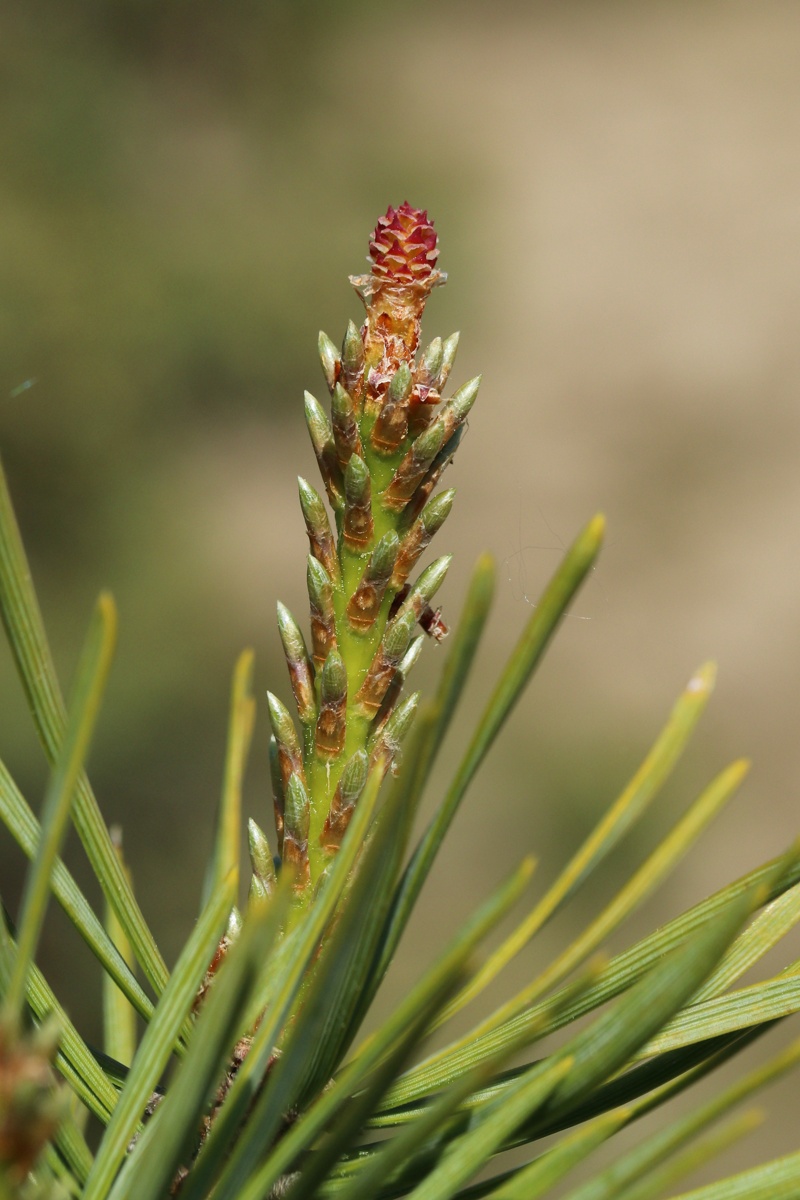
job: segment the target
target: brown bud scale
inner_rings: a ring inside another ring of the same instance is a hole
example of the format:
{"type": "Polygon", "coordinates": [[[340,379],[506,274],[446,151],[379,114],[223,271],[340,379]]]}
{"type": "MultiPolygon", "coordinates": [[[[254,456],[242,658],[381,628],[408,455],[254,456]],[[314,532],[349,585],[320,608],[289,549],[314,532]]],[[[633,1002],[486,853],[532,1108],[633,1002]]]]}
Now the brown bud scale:
{"type": "Polygon", "coordinates": [[[346,728],[346,694],[340,698],[335,699],[321,705],[316,728],[316,737],[315,741],[317,753],[323,758],[329,759],[338,756],[344,747],[346,728]]]}
{"type": "Polygon", "coordinates": [[[351,398],[340,384],[334,390],[331,419],[334,442],[339,465],[343,471],[353,454],[363,457],[363,448],[351,398]]]}

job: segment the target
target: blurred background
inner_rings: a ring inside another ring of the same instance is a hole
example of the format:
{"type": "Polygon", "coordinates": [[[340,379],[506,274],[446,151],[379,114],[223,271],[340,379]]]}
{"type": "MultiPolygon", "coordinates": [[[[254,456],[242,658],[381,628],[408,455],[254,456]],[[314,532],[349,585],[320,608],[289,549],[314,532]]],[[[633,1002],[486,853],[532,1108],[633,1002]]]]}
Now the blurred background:
{"type": "MultiPolygon", "coordinates": [[[[528,849],[541,859],[534,885],[540,890],[631,775],[693,669],[710,656],[721,664],[717,693],[687,758],[646,825],[618,850],[609,873],[511,969],[496,995],[509,995],[644,855],[709,778],[733,757],[751,754],[755,766],[742,794],[697,851],[611,947],[616,947],[784,847],[800,830],[796,787],[800,701],[800,473],[797,469],[800,368],[800,7],[789,2],[422,3],[318,2],[11,0],[0,15],[0,443],[59,668],[68,684],[97,590],[112,589],[122,617],[119,651],[92,758],[92,778],[108,819],[121,823],[141,902],[171,963],[196,914],[222,768],[230,671],[241,647],[255,646],[260,707],[247,787],[248,811],[269,828],[265,688],[289,697],[273,614],[277,597],[304,615],[305,542],[294,476],[315,473],[302,419],[302,388],[325,393],[315,347],[319,327],[339,342],[348,318],[362,315],[346,276],[364,270],[368,236],[379,213],[407,198],[435,218],[448,285],[430,299],[425,336],[463,331],[454,384],[482,370],[485,379],[468,435],[447,481],[460,495],[436,548],[457,555],[441,600],[453,621],[476,553],[489,548],[499,563],[496,609],[459,727],[465,733],[563,549],[598,508],[609,517],[608,545],[514,719],[472,791],[387,992],[397,994],[458,923],[528,849]]],[[[99,1039],[99,971],[55,911],[46,931],[43,963],[89,1036],[99,1039]]],[[[0,754],[37,810],[47,776],[6,647],[0,650],[0,754]]],[[[792,1128],[772,1124],[730,1166],[795,1147],[792,1128]]],[[[16,903],[22,857],[3,839],[2,893],[16,903]]],[[[73,837],[67,857],[92,898],[98,897],[73,837]]],[[[430,689],[443,653],[431,646],[417,671],[430,689]]]]}

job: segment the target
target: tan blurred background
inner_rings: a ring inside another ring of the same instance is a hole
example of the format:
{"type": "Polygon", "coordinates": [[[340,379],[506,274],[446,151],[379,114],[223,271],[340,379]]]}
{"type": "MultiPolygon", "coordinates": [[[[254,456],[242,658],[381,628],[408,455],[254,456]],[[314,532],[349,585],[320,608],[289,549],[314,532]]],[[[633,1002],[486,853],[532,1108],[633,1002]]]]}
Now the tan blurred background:
{"type": "MultiPolygon", "coordinates": [[[[785,846],[800,830],[798,805],[800,437],[800,5],[787,2],[604,3],[232,3],[36,0],[5,5],[0,20],[2,79],[0,217],[0,441],[60,668],[68,681],[96,591],[110,586],[121,610],[121,643],[91,769],[106,814],[122,824],[142,904],[170,961],[195,915],[221,771],[230,667],[243,644],[256,646],[258,690],[287,691],[272,614],[278,596],[303,614],[304,546],[294,475],[314,471],[301,416],[302,388],[325,391],[314,349],[320,326],[337,341],[360,306],[345,277],[363,269],[368,233],[387,204],[409,199],[435,217],[450,283],[428,305],[426,336],[463,331],[454,382],[484,372],[482,392],[449,482],[460,497],[436,548],[457,553],[442,599],[452,619],[475,553],[488,547],[500,564],[496,611],[461,727],[469,722],[564,546],[597,508],[610,519],[607,548],[524,703],[473,790],[392,984],[396,991],[525,849],[538,853],[540,888],[631,773],[693,668],[709,656],[720,661],[719,690],[689,756],[650,823],[614,857],[617,873],[634,865],[716,770],[743,752],[756,763],[743,794],[687,864],[615,946],[785,846]]],[[[36,808],[46,778],[6,648],[0,652],[0,752],[36,808]]],[[[97,970],[54,915],[44,948],[50,974],[97,1038],[97,970]]],[[[248,781],[248,810],[267,823],[266,720],[262,704],[248,781]]],[[[503,995],[556,946],[581,917],[580,907],[510,972],[503,995]]],[[[735,1162],[795,1147],[792,1125],[759,1134],[735,1162]]],[[[2,892],[14,902],[22,863],[4,841],[2,892]]],[[[613,885],[615,872],[581,902],[590,913],[613,885]]],[[[419,677],[430,686],[440,654],[431,649],[419,677]]],[[[92,897],[97,895],[73,844],[69,855],[92,897]]]]}

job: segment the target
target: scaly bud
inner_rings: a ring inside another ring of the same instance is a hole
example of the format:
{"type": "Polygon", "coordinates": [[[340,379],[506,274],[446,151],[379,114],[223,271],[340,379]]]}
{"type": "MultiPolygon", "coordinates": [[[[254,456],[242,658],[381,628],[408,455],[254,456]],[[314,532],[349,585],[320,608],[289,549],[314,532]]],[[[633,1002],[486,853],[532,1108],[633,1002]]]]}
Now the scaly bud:
{"type": "Polygon", "coordinates": [[[428,502],[422,512],[405,535],[399,549],[391,580],[392,590],[399,591],[405,583],[416,563],[444,522],[451,511],[455,495],[455,489],[449,489],[428,502]]]}
{"type": "Polygon", "coordinates": [[[452,369],[455,359],[458,347],[460,337],[460,333],[456,332],[446,339],[443,345],[443,351],[441,367],[436,383],[436,387],[439,392],[443,391],[452,369]]]}
{"type": "Polygon", "coordinates": [[[273,734],[269,742],[269,762],[273,799],[274,815],[278,844],[278,853],[282,854],[283,830],[283,817],[285,800],[280,755],[277,740],[273,734]]]}
{"type": "Polygon", "coordinates": [[[447,444],[457,429],[462,427],[477,397],[477,390],[481,385],[481,376],[476,376],[456,391],[447,403],[434,410],[434,419],[427,425],[429,431],[440,425],[444,429],[443,446],[447,444]]]}
{"type": "Polygon", "coordinates": [[[436,337],[425,350],[416,373],[416,380],[419,385],[426,388],[436,388],[438,383],[443,361],[443,345],[441,337],[436,337]]]}
{"type": "Polygon", "coordinates": [[[248,847],[253,879],[257,881],[266,895],[272,894],[277,882],[273,860],[266,835],[252,818],[248,822],[248,847]]]}
{"type": "Polygon", "coordinates": [[[399,664],[408,650],[417,617],[411,608],[399,614],[388,626],[382,641],[368,670],[355,699],[365,713],[374,714],[380,707],[396,673],[399,664]]]}
{"type": "Polygon", "coordinates": [[[252,873],[248,893],[248,903],[250,907],[265,903],[273,893],[266,884],[256,875],[252,873]]]}
{"type": "Polygon", "coordinates": [[[324,331],[319,331],[318,350],[321,364],[328,388],[332,392],[340,374],[341,362],[334,344],[324,331]]]}
{"type": "Polygon", "coordinates": [[[414,438],[426,429],[435,415],[440,396],[437,386],[438,378],[441,370],[443,355],[442,338],[436,338],[426,350],[415,372],[414,388],[411,396],[409,412],[409,431],[414,438]]]}
{"type": "Polygon", "coordinates": [[[283,861],[294,869],[296,876],[294,886],[297,891],[303,890],[309,881],[308,838],[310,819],[310,800],[302,779],[296,774],[292,774],[287,782],[284,821],[284,838],[283,861]]]}
{"type": "Polygon", "coordinates": [[[312,444],[331,505],[337,510],[341,508],[343,496],[343,484],[330,422],[316,399],[309,393],[305,391],[305,417],[312,444]]]}
{"type": "Polygon", "coordinates": [[[319,667],[323,664],[336,641],[332,582],[323,565],[311,554],[307,561],[307,584],[309,597],[312,639],[312,648],[314,663],[319,667]]]}
{"type": "Polygon", "coordinates": [[[340,383],[333,389],[332,402],[332,431],[339,465],[344,470],[353,454],[363,456],[362,444],[351,398],[340,383]]]}
{"type": "Polygon", "coordinates": [[[316,749],[320,757],[329,759],[339,754],[344,746],[346,728],[347,672],[340,654],[334,649],[329,654],[322,671],[320,685],[320,709],[316,729],[316,749]]]}
{"type": "Polygon", "coordinates": [[[398,615],[412,611],[416,622],[418,620],[443,582],[452,559],[452,555],[446,555],[436,560],[425,569],[407,597],[400,606],[398,615]]]}
{"type": "Polygon", "coordinates": [[[346,544],[352,549],[361,550],[368,544],[373,534],[373,521],[371,509],[371,487],[369,470],[361,457],[354,453],[347,464],[344,483],[345,497],[345,509],[343,525],[343,534],[346,544]]]}
{"type": "Polygon", "coordinates": [[[342,381],[346,390],[354,400],[354,406],[358,412],[363,384],[363,377],[365,362],[365,356],[362,338],[357,326],[350,320],[348,325],[343,344],[341,360],[342,364],[342,381]]]}
{"type": "Polygon", "coordinates": [[[365,786],[369,762],[367,754],[362,750],[358,750],[345,766],[333,797],[320,840],[323,846],[330,851],[338,849],[349,824],[358,799],[365,786]]]}
{"type": "Polygon", "coordinates": [[[398,673],[403,683],[407,680],[409,675],[419,658],[426,638],[422,635],[414,639],[398,665],[398,673]]]}
{"type": "Polygon", "coordinates": [[[397,666],[382,701],[380,709],[375,719],[375,728],[382,728],[389,716],[394,709],[410,672],[418,660],[426,637],[421,635],[413,640],[397,666]]]}
{"type": "Polygon", "coordinates": [[[400,463],[389,485],[381,496],[384,507],[400,511],[405,507],[424,478],[445,443],[446,430],[438,419],[426,430],[416,438],[411,447],[400,463]]]}
{"type": "Polygon", "coordinates": [[[406,361],[401,363],[390,382],[384,402],[375,422],[370,437],[372,444],[379,452],[390,453],[396,451],[406,436],[408,428],[408,403],[413,382],[411,371],[406,361]]]}
{"type": "Polygon", "coordinates": [[[429,470],[408,505],[403,511],[400,523],[402,529],[408,529],[425,507],[439,482],[445,469],[452,461],[465,431],[466,426],[462,423],[436,457],[429,470]]]}
{"type": "Polygon", "coordinates": [[[300,721],[306,726],[316,720],[316,702],[314,690],[314,672],[302,633],[290,612],[281,602],[277,603],[277,615],[279,631],[289,671],[291,685],[297,706],[300,721]]]}
{"type": "Polygon", "coordinates": [[[303,477],[298,477],[300,501],[312,554],[322,563],[332,581],[338,580],[339,567],[334,540],[324,503],[315,489],[303,477]]]}
{"type": "Polygon", "coordinates": [[[416,692],[398,705],[382,726],[375,730],[368,744],[371,765],[376,762],[380,756],[384,756],[392,766],[397,757],[402,743],[411,725],[419,703],[420,693],[416,692]]]}
{"type": "Polygon", "coordinates": [[[226,928],[225,937],[228,941],[229,945],[236,941],[241,932],[243,923],[241,914],[238,907],[234,906],[231,911],[226,928]]]}
{"type": "Polygon", "coordinates": [[[358,587],[351,597],[347,607],[348,620],[355,629],[364,630],[371,628],[377,618],[386,588],[393,571],[398,551],[399,540],[395,531],[390,531],[379,540],[371,556],[358,587]]]}
{"type": "Polygon", "coordinates": [[[267,694],[270,720],[277,747],[278,764],[284,797],[288,780],[292,774],[297,774],[303,779],[303,762],[300,744],[294,724],[287,709],[276,696],[269,692],[267,694]]]}

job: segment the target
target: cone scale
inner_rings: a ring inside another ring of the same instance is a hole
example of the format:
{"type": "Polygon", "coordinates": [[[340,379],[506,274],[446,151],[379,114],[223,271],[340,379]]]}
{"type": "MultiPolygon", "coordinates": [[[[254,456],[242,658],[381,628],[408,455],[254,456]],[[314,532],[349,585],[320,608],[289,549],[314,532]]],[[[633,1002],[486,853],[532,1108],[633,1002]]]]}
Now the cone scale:
{"type": "Polygon", "coordinates": [[[307,641],[289,610],[279,606],[279,628],[303,739],[285,706],[271,696],[273,783],[279,852],[293,868],[298,905],[307,903],[346,832],[371,764],[388,771],[399,754],[417,708],[417,696],[408,696],[405,682],[426,641],[425,628],[441,637],[442,623],[431,629],[429,602],[445,578],[450,557],[443,555],[418,573],[418,564],[453,507],[454,490],[436,493],[436,486],[462,435],[481,380],[471,380],[448,398],[443,393],[455,356],[459,335],[421,342],[421,321],[427,298],[447,278],[438,268],[438,237],[426,212],[404,203],[381,216],[369,241],[370,272],[350,279],[367,312],[362,326],[350,320],[339,349],[327,334],[318,335],[319,358],[330,398],[326,406],[306,392],[305,415],[322,486],[300,480],[300,500],[311,552],[308,561],[309,626],[307,641]]]}

